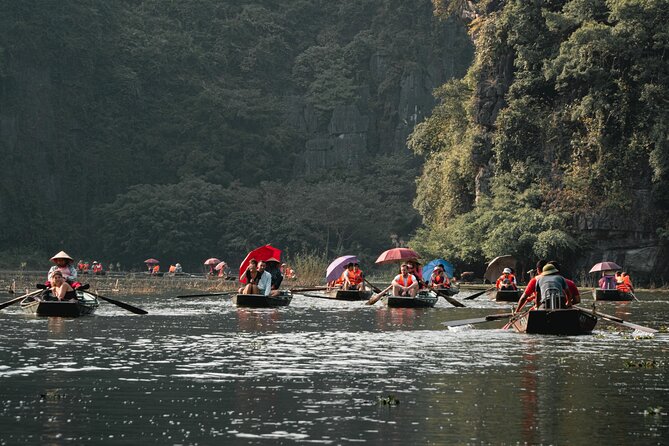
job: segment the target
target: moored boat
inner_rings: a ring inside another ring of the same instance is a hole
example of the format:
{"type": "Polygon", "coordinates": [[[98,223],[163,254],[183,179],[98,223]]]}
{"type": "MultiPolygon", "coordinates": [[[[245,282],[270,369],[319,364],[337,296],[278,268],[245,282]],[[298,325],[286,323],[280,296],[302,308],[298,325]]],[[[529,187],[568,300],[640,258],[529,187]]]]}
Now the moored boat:
{"type": "Polygon", "coordinates": [[[439,297],[429,292],[419,292],[416,297],[398,296],[385,296],[383,299],[387,306],[391,308],[429,308],[434,307],[438,300],[439,297]]]}
{"type": "Polygon", "coordinates": [[[522,290],[496,290],[494,293],[494,300],[498,302],[517,302],[522,294],[522,290]]]}
{"type": "Polygon", "coordinates": [[[593,296],[594,300],[599,301],[633,301],[633,296],[631,293],[625,292],[615,289],[593,289],[593,296]]]}
{"type": "Polygon", "coordinates": [[[292,299],[292,293],[287,290],[281,292],[281,294],[277,296],[270,296],[251,294],[236,294],[232,299],[234,304],[238,307],[267,308],[280,307],[289,305],[292,299]]]}
{"type": "Polygon", "coordinates": [[[512,318],[511,323],[512,327],[518,332],[530,334],[571,335],[579,335],[591,333],[597,322],[597,317],[575,308],[569,308],[567,309],[545,310],[531,310],[516,319],[512,318]]]}
{"type": "Polygon", "coordinates": [[[84,291],[77,291],[77,299],[63,300],[64,301],[54,300],[44,300],[39,296],[29,296],[20,302],[20,306],[25,312],[34,314],[38,316],[53,317],[76,317],[93,314],[99,305],[98,299],[93,295],[84,291]]]}
{"type": "Polygon", "coordinates": [[[368,300],[371,297],[372,293],[371,291],[347,290],[338,289],[334,289],[326,292],[325,297],[337,300],[352,301],[368,300]]]}

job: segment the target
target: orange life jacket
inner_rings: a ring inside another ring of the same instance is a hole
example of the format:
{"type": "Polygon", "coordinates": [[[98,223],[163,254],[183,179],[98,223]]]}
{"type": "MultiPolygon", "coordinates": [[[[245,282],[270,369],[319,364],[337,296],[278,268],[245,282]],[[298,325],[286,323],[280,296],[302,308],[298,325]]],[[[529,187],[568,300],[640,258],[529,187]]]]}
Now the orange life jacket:
{"type": "Polygon", "coordinates": [[[497,289],[500,289],[500,285],[504,284],[508,279],[508,285],[513,287],[513,289],[517,289],[515,282],[515,276],[512,274],[503,274],[497,279],[496,284],[497,289]]]}
{"type": "Polygon", "coordinates": [[[359,284],[363,282],[363,278],[362,271],[358,269],[359,270],[348,270],[348,278],[349,282],[353,285],[355,285],[359,284]]]}
{"type": "Polygon", "coordinates": [[[413,275],[409,273],[405,279],[402,275],[403,274],[400,274],[396,276],[395,280],[396,282],[404,287],[408,287],[412,285],[413,283],[413,275]]]}

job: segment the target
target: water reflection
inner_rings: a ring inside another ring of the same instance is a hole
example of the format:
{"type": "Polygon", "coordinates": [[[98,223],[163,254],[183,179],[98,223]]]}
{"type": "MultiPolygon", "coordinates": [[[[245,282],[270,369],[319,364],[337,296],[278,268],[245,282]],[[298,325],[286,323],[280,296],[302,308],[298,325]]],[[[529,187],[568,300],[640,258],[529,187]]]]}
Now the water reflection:
{"type": "MultiPolygon", "coordinates": [[[[644,416],[645,408],[665,405],[669,397],[666,360],[669,343],[666,334],[642,341],[598,326],[594,336],[573,337],[527,336],[499,329],[503,324],[453,331],[445,330],[440,322],[489,314],[491,304],[485,302],[476,308],[392,309],[295,296],[290,307],[271,310],[234,308],[229,300],[215,299],[187,302],[155,298],[138,299],[135,303],[151,312],[148,317],[131,316],[116,307],[101,306],[97,316],[77,319],[40,319],[13,312],[1,313],[0,372],[1,417],[17,422],[5,424],[0,444],[75,442],[89,444],[137,439],[164,444],[210,444],[220,441],[259,444],[278,439],[284,443],[312,442],[334,444],[364,441],[374,443],[529,443],[658,443],[669,434],[668,416],[644,416]],[[627,367],[627,360],[655,360],[662,366],[650,368],[627,367]],[[378,400],[393,394],[401,403],[393,407],[379,405],[378,400]]],[[[658,302],[601,308],[610,314],[621,309],[636,322],[652,325],[667,318],[667,300],[655,298],[658,302]]]]}

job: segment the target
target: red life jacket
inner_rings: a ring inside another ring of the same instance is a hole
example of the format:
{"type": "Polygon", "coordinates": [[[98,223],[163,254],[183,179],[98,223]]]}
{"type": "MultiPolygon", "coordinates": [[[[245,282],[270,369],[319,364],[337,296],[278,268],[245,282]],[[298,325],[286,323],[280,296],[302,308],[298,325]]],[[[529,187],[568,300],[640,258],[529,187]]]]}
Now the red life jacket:
{"type": "Polygon", "coordinates": [[[348,270],[348,279],[351,284],[355,285],[359,284],[363,282],[362,271],[358,269],[357,271],[355,270],[348,270]]]}

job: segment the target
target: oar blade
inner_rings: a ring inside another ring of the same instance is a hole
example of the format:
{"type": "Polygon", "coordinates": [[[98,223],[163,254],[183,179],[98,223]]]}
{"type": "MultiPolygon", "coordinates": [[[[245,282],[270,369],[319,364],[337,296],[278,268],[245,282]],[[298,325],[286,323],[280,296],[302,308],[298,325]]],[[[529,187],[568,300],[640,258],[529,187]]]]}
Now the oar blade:
{"type": "Polygon", "coordinates": [[[143,315],[148,314],[148,311],[131,305],[120,301],[118,301],[92,292],[90,293],[98,298],[110,303],[116,305],[129,311],[136,314],[143,315]]]}
{"type": "Polygon", "coordinates": [[[581,311],[603,319],[626,327],[632,329],[644,332],[653,334],[658,332],[658,330],[648,327],[643,326],[629,322],[623,320],[615,316],[610,315],[591,310],[578,306],[574,306],[574,308],[577,308],[581,311]]]}
{"type": "Polygon", "coordinates": [[[464,300],[471,300],[475,299],[483,294],[484,294],[490,291],[495,288],[490,288],[485,290],[484,290],[471,295],[464,298],[464,300]]]}
{"type": "Polygon", "coordinates": [[[508,318],[514,315],[512,313],[505,313],[501,314],[496,314],[484,316],[484,317],[452,321],[444,322],[441,324],[449,327],[453,327],[488,322],[496,320],[508,318]]]}
{"type": "Polygon", "coordinates": [[[0,305],[0,309],[3,309],[16,303],[24,299],[25,298],[43,291],[40,289],[33,292],[25,294],[8,301],[4,302],[0,305]]]}

